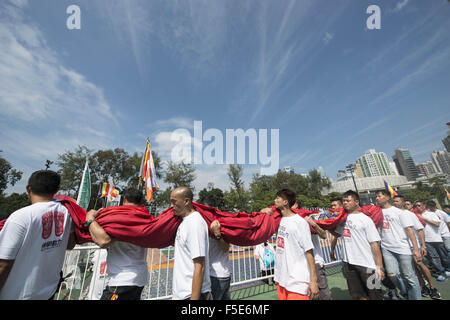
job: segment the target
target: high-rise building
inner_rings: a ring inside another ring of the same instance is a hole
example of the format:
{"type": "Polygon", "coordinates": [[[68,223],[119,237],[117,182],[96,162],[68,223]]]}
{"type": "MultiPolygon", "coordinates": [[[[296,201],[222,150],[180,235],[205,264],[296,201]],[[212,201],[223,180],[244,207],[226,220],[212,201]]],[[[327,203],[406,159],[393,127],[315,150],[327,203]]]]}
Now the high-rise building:
{"type": "Polygon", "coordinates": [[[411,155],[408,149],[404,148],[397,148],[393,157],[394,162],[400,175],[403,175],[407,177],[408,181],[413,181],[417,179],[419,174],[411,155]]]}
{"type": "Polygon", "coordinates": [[[427,162],[417,164],[416,166],[419,173],[420,174],[427,176],[434,174],[436,172],[433,165],[431,161],[425,161],[427,162]]]}
{"type": "Polygon", "coordinates": [[[355,168],[354,173],[357,178],[364,178],[364,174],[362,170],[361,165],[360,163],[356,163],[355,166],[355,168]]]}
{"type": "Polygon", "coordinates": [[[391,171],[393,175],[400,175],[395,164],[395,162],[391,161],[390,160],[389,164],[391,171]]]}
{"type": "Polygon", "coordinates": [[[450,156],[449,152],[445,150],[440,150],[442,151],[433,151],[431,155],[431,159],[433,164],[437,171],[442,173],[449,174],[450,174],[450,156]]]}
{"type": "Polygon", "coordinates": [[[356,165],[359,165],[364,177],[382,176],[393,175],[390,168],[387,156],[383,151],[378,153],[373,149],[369,149],[371,150],[366,151],[364,155],[358,158],[356,165]]]}
{"type": "Polygon", "coordinates": [[[447,125],[449,129],[447,132],[447,137],[442,140],[443,143],[448,153],[449,151],[450,153],[450,122],[447,122],[446,126],[447,125]]]}

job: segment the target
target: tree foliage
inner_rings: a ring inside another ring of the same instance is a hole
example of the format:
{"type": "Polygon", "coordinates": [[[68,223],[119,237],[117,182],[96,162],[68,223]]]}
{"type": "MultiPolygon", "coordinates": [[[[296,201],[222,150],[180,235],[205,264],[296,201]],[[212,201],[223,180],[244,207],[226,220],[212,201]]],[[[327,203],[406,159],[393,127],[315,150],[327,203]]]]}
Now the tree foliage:
{"type": "Polygon", "coordinates": [[[6,213],[6,216],[3,216],[0,220],[1,220],[11,214],[17,210],[27,206],[31,204],[28,197],[27,193],[13,193],[8,196],[2,197],[0,197],[0,212],[2,211],[6,213]]]}
{"type": "Polygon", "coordinates": [[[183,186],[187,186],[194,190],[193,182],[195,179],[195,169],[192,164],[182,162],[176,163],[169,161],[165,173],[164,182],[168,183],[174,189],[183,186]]]}
{"type": "Polygon", "coordinates": [[[414,201],[420,200],[421,201],[425,201],[433,199],[437,199],[440,204],[444,204],[446,196],[445,187],[446,180],[438,177],[430,179],[426,181],[418,181],[413,184],[414,188],[406,190],[401,190],[400,192],[407,200],[414,201]]]}
{"type": "Polygon", "coordinates": [[[224,208],[226,211],[237,212],[245,212],[250,210],[250,205],[249,203],[250,197],[249,193],[245,189],[244,183],[242,179],[243,171],[243,167],[240,165],[236,165],[230,164],[227,173],[229,179],[231,184],[230,189],[224,193],[224,208]]]}
{"type": "Polygon", "coordinates": [[[213,188],[215,187],[211,184],[206,188],[202,189],[199,193],[198,203],[207,204],[213,207],[215,207],[221,210],[225,211],[225,201],[224,194],[222,190],[218,188],[213,188]]]}
{"type": "MultiPolygon", "coordinates": [[[[4,195],[4,191],[7,189],[8,185],[14,186],[22,177],[23,172],[17,170],[12,168],[12,166],[9,161],[0,156],[0,197],[4,195]]],[[[0,149],[0,153],[2,152],[0,149]]]]}

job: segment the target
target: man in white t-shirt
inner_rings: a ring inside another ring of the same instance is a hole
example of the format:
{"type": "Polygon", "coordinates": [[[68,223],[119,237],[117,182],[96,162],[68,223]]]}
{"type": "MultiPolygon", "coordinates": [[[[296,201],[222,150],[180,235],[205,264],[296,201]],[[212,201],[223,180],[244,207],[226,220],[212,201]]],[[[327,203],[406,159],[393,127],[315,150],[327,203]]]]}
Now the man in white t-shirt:
{"type": "MultiPolygon", "coordinates": [[[[209,237],[209,255],[211,288],[211,292],[213,300],[231,300],[230,293],[231,276],[229,254],[230,244],[228,243],[222,238],[220,221],[215,220],[211,223],[210,227],[213,234],[214,238],[209,237]]],[[[218,207],[215,198],[208,195],[202,199],[203,204],[210,207],[218,207]]]]}
{"type": "Polygon", "coordinates": [[[384,271],[381,251],[378,243],[381,239],[375,225],[371,219],[363,213],[358,210],[360,201],[359,195],[355,192],[350,190],[343,194],[342,203],[347,215],[345,222],[338,226],[334,232],[336,236],[342,236],[343,250],[344,254],[343,261],[343,270],[347,283],[350,294],[353,300],[382,300],[381,283],[385,276],[384,271]]]}
{"type": "MultiPolygon", "coordinates": [[[[148,268],[146,259],[148,249],[126,242],[115,240],[97,223],[96,218],[101,211],[91,210],[87,213],[85,224],[88,228],[94,242],[101,248],[107,248],[107,261],[106,259],[108,277],[108,281],[100,300],[140,300],[142,291],[148,281],[148,268]]],[[[139,190],[133,189],[127,189],[122,192],[124,206],[142,206],[144,202],[143,194],[139,190]]]]}
{"type": "Polygon", "coordinates": [[[183,219],[177,230],[175,242],[175,248],[172,289],[173,291],[173,300],[212,300],[209,261],[209,242],[208,227],[205,221],[200,214],[192,206],[193,194],[190,188],[186,187],[180,187],[171,192],[170,199],[171,207],[176,215],[183,219]]]}
{"type": "Polygon", "coordinates": [[[426,210],[426,207],[423,201],[416,201],[415,205],[419,213],[419,215],[426,223],[424,230],[427,253],[430,261],[437,271],[438,274],[437,281],[445,281],[446,277],[450,277],[450,260],[447,255],[447,252],[444,245],[440,230],[441,221],[435,212],[426,210]]]}
{"type": "Polygon", "coordinates": [[[294,191],[287,189],[283,189],[277,192],[275,202],[274,200],[275,207],[281,211],[282,216],[277,235],[277,242],[275,259],[274,278],[277,285],[278,300],[304,300],[317,299],[319,294],[316,273],[313,246],[309,224],[301,217],[290,210],[296,200],[296,195],[294,191]]]}
{"type": "MultiPolygon", "coordinates": [[[[433,278],[430,271],[423,261],[417,261],[414,256],[414,264],[415,268],[421,288],[422,296],[425,297],[430,297],[433,299],[439,299],[442,297],[438,291],[434,286],[433,278]],[[422,277],[425,277],[429,285],[428,287],[422,277]]],[[[427,253],[424,232],[424,226],[419,219],[414,213],[409,210],[405,209],[406,201],[402,195],[396,195],[393,199],[393,205],[401,210],[411,219],[413,223],[413,227],[419,246],[422,256],[426,256],[427,253]]],[[[411,242],[410,245],[412,247],[411,242]]]]}
{"type": "Polygon", "coordinates": [[[449,217],[444,211],[437,209],[436,204],[435,202],[431,200],[432,201],[427,201],[427,207],[429,211],[436,213],[439,219],[441,220],[439,229],[441,234],[442,239],[444,243],[445,248],[447,251],[447,255],[450,259],[450,233],[449,229],[450,219],[449,217]]]}
{"type": "MultiPolygon", "coordinates": [[[[332,231],[330,232],[332,236],[330,242],[330,256],[331,260],[336,260],[335,253],[335,249],[337,242],[338,238],[338,234],[337,236],[334,231],[332,231]]],[[[331,209],[338,209],[343,208],[342,201],[341,199],[336,198],[331,200],[331,209]]]]}
{"type": "Polygon", "coordinates": [[[420,252],[418,244],[413,228],[413,221],[399,209],[390,204],[391,196],[389,191],[384,189],[376,192],[376,200],[383,212],[383,224],[381,232],[381,247],[387,275],[390,279],[397,287],[402,295],[409,300],[421,300],[422,297],[420,285],[414,268],[413,255],[417,262],[422,260],[422,256],[420,252]]]}
{"type": "Polygon", "coordinates": [[[229,255],[229,251],[230,245],[222,238],[221,231],[221,226],[218,220],[214,220],[210,226],[215,239],[209,238],[209,252],[210,268],[211,290],[213,300],[231,300],[229,289],[230,291],[231,277],[229,255]]]}
{"type": "Polygon", "coordinates": [[[66,249],[71,250],[76,245],[72,220],[68,210],[60,203],[52,200],[60,185],[60,176],[55,172],[47,170],[42,170],[33,173],[29,179],[26,189],[31,205],[18,210],[10,215],[0,233],[0,300],[48,300],[53,296],[57,289],[64,260],[66,249]]]}

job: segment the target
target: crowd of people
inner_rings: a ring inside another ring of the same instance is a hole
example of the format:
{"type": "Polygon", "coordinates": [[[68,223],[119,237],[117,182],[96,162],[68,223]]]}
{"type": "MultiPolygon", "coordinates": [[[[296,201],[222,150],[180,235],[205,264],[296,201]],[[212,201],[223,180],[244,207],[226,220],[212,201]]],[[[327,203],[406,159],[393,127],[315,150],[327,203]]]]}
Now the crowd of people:
{"type": "MultiPolygon", "coordinates": [[[[433,281],[445,281],[450,275],[450,206],[445,206],[444,211],[438,210],[435,201],[411,201],[398,194],[391,200],[391,194],[385,190],[376,191],[376,200],[383,213],[383,224],[378,228],[370,217],[361,211],[359,194],[350,190],[331,202],[331,209],[344,209],[348,217],[335,229],[331,231],[331,259],[336,260],[335,248],[339,240],[342,244],[342,268],[352,300],[367,300],[398,299],[419,300],[423,297],[441,299],[433,281]]],[[[16,211],[7,219],[0,232],[0,300],[52,299],[59,288],[65,252],[74,248],[76,241],[74,224],[66,207],[53,199],[60,186],[60,175],[47,169],[32,173],[26,188],[31,205],[16,211]]],[[[325,262],[319,238],[327,239],[327,234],[311,216],[302,217],[292,210],[299,207],[296,193],[288,189],[278,190],[274,202],[275,209],[282,214],[277,232],[275,249],[270,243],[265,242],[255,247],[255,256],[260,262],[261,276],[270,284],[275,283],[279,300],[332,300],[325,271],[325,262]]],[[[183,219],[176,232],[172,287],[173,300],[229,300],[231,277],[229,254],[230,245],[222,238],[220,221],[215,220],[208,226],[205,220],[193,207],[193,191],[187,187],[179,187],[171,192],[170,205],[175,215],[183,219]]],[[[101,248],[107,248],[108,281],[100,300],[139,300],[144,287],[148,282],[147,249],[134,244],[117,240],[110,236],[96,220],[102,210],[89,210],[83,225],[89,232],[93,241],[101,248]]],[[[145,196],[137,189],[128,189],[123,192],[123,205],[131,207],[143,206],[145,196]]],[[[262,214],[273,214],[274,207],[261,209],[262,214]]],[[[213,205],[206,200],[205,205],[213,205]]]]}

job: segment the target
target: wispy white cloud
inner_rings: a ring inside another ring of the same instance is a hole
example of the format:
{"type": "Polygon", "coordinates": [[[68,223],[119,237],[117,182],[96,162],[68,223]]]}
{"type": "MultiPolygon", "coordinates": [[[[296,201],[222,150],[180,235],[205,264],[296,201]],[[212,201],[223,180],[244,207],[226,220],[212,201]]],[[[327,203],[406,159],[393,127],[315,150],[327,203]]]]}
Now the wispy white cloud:
{"type": "Polygon", "coordinates": [[[392,9],[392,12],[398,12],[402,10],[409,2],[409,0],[402,0],[398,2],[394,9],[392,9]]]}
{"type": "Polygon", "coordinates": [[[184,117],[172,117],[174,118],[158,120],[148,126],[154,127],[158,129],[182,128],[189,129],[193,129],[194,125],[194,120],[184,117]]]}
{"type": "Polygon", "coordinates": [[[113,145],[120,129],[116,113],[106,98],[103,89],[69,66],[64,64],[58,53],[49,46],[46,36],[41,30],[25,13],[27,1],[16,1],[0,3],[2,14],[0,22],[0,115],[2,148],[8,158],[16,158],[15,165],[19,168],[36,166],[47,159],[56,160],[58,155],[79,145],[86,145],[90,147],[103,147],[113,145]],[[22,158],[17,155],[28,155],[22,158]]]}
{"type": "Polygon", "coordinates": [[[245,90],[239,90],[240,99],[231,107],[231,111],[250,109],[250,122],[254,121],[263,113],[273,111],[273,108],[284,94],[304,73],[319,56],[324,44],[328,43],[334,36],[329,31],[340,16],[345,12],[348,2],[344,2],[330,12],[324,24],[311,23],[310,17],[316,15],[318,11],[324,8],[319,8],[316,1],[292,1],[283,6],[276,6],[269,2],[261,2],[251,13],[256,16],[256,37],[258,51],[254,53],[256,59],[244,79],[245,90]]]}
{"type": "Polygon", "coordinates": [[[334,35],[328,32],[326,32],[324,37],[323,40],[325,44],[328,44],[334,37],[334,35]]]}

